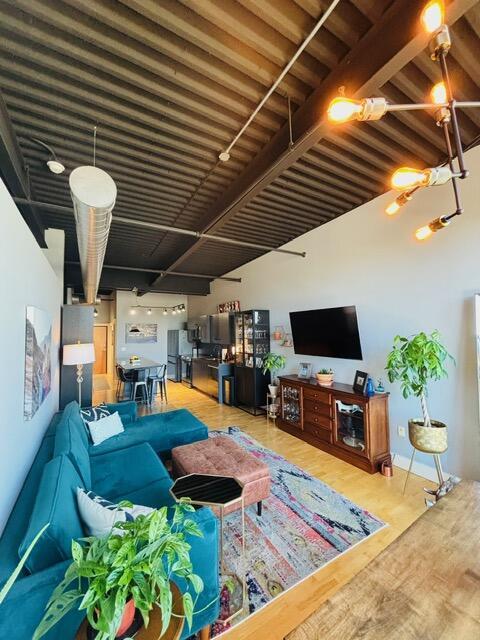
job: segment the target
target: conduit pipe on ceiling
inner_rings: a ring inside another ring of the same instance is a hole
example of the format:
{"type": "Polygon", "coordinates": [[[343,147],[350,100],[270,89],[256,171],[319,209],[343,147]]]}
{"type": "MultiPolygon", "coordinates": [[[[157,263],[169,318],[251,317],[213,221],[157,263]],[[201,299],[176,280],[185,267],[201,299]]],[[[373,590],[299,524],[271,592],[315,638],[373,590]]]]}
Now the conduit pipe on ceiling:
{"type": "Polygon", "coordinates": [[[108,173],[94,166],[81,166],[72,171],[69,178],[69,182],[74,211],[78,245],[85,300],[87,304],[95,304],[106,249],[112,217],[112,211],[115,204],[117,192],[115,183],[108,173]]]}
{"type": "Polygon", "coordinates": [[[323,25],[341,0],[332,0],[330,5],[321,16],[311,31],[297,50],[268,91],[262,99],[241,129],[226,149],[219,154],[219,159],[224,162],[230,160],[230,151],[254,119],[264,105],[277,88],[301,54],[311,41],[323,25]]]}

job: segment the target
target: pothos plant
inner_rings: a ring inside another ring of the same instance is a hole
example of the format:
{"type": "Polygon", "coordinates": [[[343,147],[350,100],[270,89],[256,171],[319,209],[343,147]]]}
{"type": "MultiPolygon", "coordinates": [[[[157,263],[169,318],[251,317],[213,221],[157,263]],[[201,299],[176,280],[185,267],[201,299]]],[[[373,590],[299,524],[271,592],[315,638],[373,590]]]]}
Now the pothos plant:
{"type": "MultiPolygon", "coordinates": [[[[122,619],[126,603],[132,598],[143,618],[144,624],[148,625],[150,613],[155,606],[160,607],[162,616],[161,637],[168,628],[172,615],[172,594],[169,581],[175,577],[185,579],[192,587],[195,598],[187,590],[182,596],[185,617],[190,628],[196,603],[203,588],[203,580],[194,573],[189,553],[191,547],[186,538],[186,534],[202,537],[202,533],[196,523],[187,514],[195,509],[187,500],[182,500],[173,507],[173,517],[169,518],[166,506],[128,522],[117,522],[109,535],[100,538],[92,536],[72,542],[72,563],[66,571],[64,578],[54,591],[47,605],[45,614],[32,639],[37,640],[46,634],[62,617],[75,607],[84,611],[91,627],[97,631],[96,640],[113,640],[122,619]]],[[[118,506],[132,506],[129,502],[123,501],[118,506]]]]}
{"type": "Polygon", "coordinates": [[[286,358],[284,356],[270,352],[265,355],[262,362],[263,370],[263,375],[270,371],[272,379],[272,384],[274,384],[276,373],[280,370],[285,367],[286,362],[286,358]]]}
{"type": "Polygon", "coordinates": [[[403,397],[407,398],[413,395],[420,398],[425,427],[432,427],[431,420],[427,404],[428,391],[427,386],[429,381],[433,380],[437,381],[447,376],[446,363],[449,359],[454,362],[453,357],[449,354],[441,342],[439,332],[435,330],[429,335],[423,332],[408,338],[397,335],[394,340],[393,348],[387,358],[386,369],[390,382],[400,381],[403,397]]]}

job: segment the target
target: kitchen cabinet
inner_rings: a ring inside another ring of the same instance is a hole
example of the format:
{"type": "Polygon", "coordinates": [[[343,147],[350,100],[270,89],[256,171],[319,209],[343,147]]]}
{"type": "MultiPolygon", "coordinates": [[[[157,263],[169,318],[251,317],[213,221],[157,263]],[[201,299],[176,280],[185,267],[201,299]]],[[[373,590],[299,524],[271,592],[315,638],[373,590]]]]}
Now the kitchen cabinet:
{"type": "Polygon", "coordinates": [[[231,345],[234,341],[233,315],[228,312],[214,314],[210,318],[210,326],[211,332],[210,336],[212,344],[227,345],[231,345]]]}
{"type": "Polygon", "coordinates": [[[198,339],[203,343],[207,344],[211,343],[211,316],[207,315],[203,315],[198,318],[198,339]]]}

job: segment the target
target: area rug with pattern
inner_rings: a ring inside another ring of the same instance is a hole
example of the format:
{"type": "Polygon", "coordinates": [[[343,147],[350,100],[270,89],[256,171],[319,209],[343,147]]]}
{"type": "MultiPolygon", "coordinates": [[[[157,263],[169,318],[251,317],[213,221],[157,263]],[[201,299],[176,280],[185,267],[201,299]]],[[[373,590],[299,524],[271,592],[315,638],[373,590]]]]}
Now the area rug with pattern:
{"type": "Polygon", "coordinates": [[[263,515],[258,517],[255,505],[245,508],[246,548],[246,567],[248,602],[243,612],[226,625],[221,622],[241,607],[242,590],[236,576],[240,576],[242,567],[241,540],[241,516],[239,511],[229,514],[225,520],[223,548],[225,573],[231,577],[223,579],[220,619],[213,625],[212,636],[217,636],[261,609],[278,596],[387,525],[386,524],[327,485],[273,451],[266,448],[236,427],[230,427],[225,431],[210,431],[210,437],[229,435],[240,445],[269,466],[272,480],[271,495],[263,504],[263,515]]]}

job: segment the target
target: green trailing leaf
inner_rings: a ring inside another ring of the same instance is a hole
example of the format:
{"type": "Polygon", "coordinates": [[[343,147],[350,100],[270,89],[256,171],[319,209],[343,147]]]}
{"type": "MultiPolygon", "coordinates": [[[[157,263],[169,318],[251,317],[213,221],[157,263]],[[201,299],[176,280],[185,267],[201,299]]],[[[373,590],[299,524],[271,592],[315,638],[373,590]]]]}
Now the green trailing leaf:
{"type": "Polygon", "coordinates": [[[37,534],[30,544],[17,565],[15,569],[8,579],[3,587],[0,592],[0,604],[3,602],[23,568],[34,547],[35,547],[38,541],[48,527],[50,523],[47,523],[37,534]]]}
{"type": "Polygon", "coordinates": [[[193,612],[194,606],[192,597],[190,593],[187,592],[182,595],[183,601],[183,605],[185,617],[189,628],[190,629],[192,625],[193,616],[193,612]]]}

